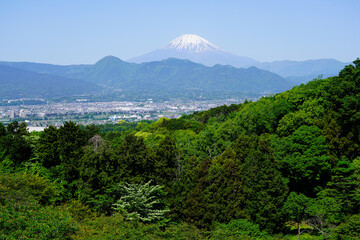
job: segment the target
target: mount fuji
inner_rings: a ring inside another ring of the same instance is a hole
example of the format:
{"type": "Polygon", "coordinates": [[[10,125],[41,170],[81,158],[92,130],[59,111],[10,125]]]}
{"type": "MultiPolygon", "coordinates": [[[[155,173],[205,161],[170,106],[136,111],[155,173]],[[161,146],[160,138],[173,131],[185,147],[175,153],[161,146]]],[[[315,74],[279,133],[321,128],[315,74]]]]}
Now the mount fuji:
{"type": "Polygon", "coordinates": [[[253,66],[265,70],[270,71],[288,79],[297,84],[303,83],[311,80],[321,75],[325,77],[334,76],[347,65],[352,63],[341,62],[334,59],[318,59],[302,61],[291,61],[287,60],[270,62],[260,62],[248,57],[238,56],[225,51],[211,43],[205,39],[197,35],[191,34],[185,34],[173,40],[163,47],[146,54],[127,60],[128,62],[139,63],[159,61],[171,58],[185,59],[211,67],[217,64],[226,65],[231,65],[238,68],[247,68],[253,66]]]}
{"type": "Polygon", "coordinates": [[[256,60],[246,57],[238,56],[227,52],[216,46],[205,39],[199,36],[192,34],[185,34],[173,40],[168,44],[161,48],[155,50],[151,52],[128,60],[128,62],[141,63],[145,62],[160,61],[165,59],[172,58],[185,59],[208,66],[213,66],[217,64],[227,65],[231,65],[237,67],[249,67],[257,64],[258,62],[256,60]]]}

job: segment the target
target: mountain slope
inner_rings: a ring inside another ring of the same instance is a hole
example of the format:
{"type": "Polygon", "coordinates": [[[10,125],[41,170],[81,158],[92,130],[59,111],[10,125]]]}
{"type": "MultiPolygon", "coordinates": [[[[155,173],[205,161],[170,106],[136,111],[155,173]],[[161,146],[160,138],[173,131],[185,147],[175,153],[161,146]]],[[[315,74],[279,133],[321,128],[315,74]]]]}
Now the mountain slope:
{"type": "MultiPolygon", "coordinates": [[[[137,70],[133,77],[133,83],[138,82],[135,85],[153,89],[160,88],[164,88],[175,91],[182,90],[222,91],[237,92],[237,91],[266,92],[277,92],[289,88],[288,82],[279,76],[275,74],[253,67],[246,69],[240,69],[230,66],[216,65],[213,67],[206,67],[200,64],[197,64],[187,60],[171,59],[161,61],[141,64],[137,70]]],[[[131,86],[126,87],[131,88],[131,86]]]]}
{"type": "MultiPolygon", "coordinates": [[[[121,60],[113,56],[106,56],[97,62],[88,69],[83,72],[81,76],[75,76],[73,77],[78,77],[87,81],[93,82],[99,84],[103,86],[116,86],[120,82],[128,81],[128,79],[132,76],[134,72],[137,67],[137,64],[128,63],[121,60]]],[[[72,76],[74,75],[69,74],[68,76],[72,76]]]]}
{"type": "Polygon", "coordinates": [[[160,61],[169,58],[173,58],[186,59],[195,62],[203,64],[207,66],[213,66],[217,64],[230,65],[237,67],[247,67],[252,66],[258,62],[253,59],[239,56],[226,52],[203,38],[193,34],[185,34],[173,40],[168,44],[161,48],[141,56],[129,59],[128,61],[131,62],[139,63],[155,61],[160,61]]]}
{"type": "Polygon", "coordinates": [[[46,74],[42,74],[6,66],[0,66],[0,98],[10,98],[33,97],[58,97],[93,93],[100,91],[102,88],[94,84],[82,80],[65,78],[60,76],[54,76],[46,74]]]}
{"type": "Polygon", "coordinates": [[[138,91],[161,95],[172,95],[180,96],[185,95],[189,92],[216,93],[224,92],[231,93],[243,93],[250,92],[254,94],[270,93],[282,91],[291,87],[288,81],[277,75],[267,71],[258,69],[254,67],[247,69],[240,69],[230,66],[216,65],[213,67],[209,67],[186,60],[174,59],[169,59],[139,64],[129,64],[113,57],[107,57],[94,64],[86,74],[83,79],[92,79],[95,83],[102,84],[106,83],[106,86],[121,90],[134,92],[138,91]]]}
{"type": "Polygon", "coordinates": [[[73,78],[81,78],[82,74],[87,71],[93,65],[57,65],[41,63],[25,62],[10,62],[0,61],[0,65],[12,67],[37,73],[54,75],[73,78]]]}
{"type": "Polygon", "coordinates": [[[241,95],[257,96],[269,93],[279,92],[290,88],[291,86],[287,80],[273,73],[253,67],[246,69],[241,69],[230,66],[216,65],[212,67],[208,67],[188,60],[170,59],[139,64],[129,63],[123,61],[113,56],[107,56],[93,65],[80,66],[76,65],[64,66],[52,66],[42,65],[36,66],[36,64],[8,63],[11,66],[31,68],[52,75],[58,75],[69,78],[80,79],[103,86],[109,89],[118,90],[128,94],[149,94],[153,96],[181,97],[186,96],[229,96],[229,97],[241,95]]]}

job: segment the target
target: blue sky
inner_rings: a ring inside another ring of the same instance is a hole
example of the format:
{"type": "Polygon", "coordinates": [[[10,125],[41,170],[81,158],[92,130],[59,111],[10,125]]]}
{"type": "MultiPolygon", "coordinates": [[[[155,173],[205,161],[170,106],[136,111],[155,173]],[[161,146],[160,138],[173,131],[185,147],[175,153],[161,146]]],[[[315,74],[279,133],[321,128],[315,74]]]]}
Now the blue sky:
{"type": "Polygon", "coordinates": [[[94,63],[106,55],[114,55],[124,60],[146,53],[163,46],[178,36],[188,33],[199,35],[226,51],[242,56],[250,57],[259,61],[298,60],[333,58],[343,61],[352,61],[360,56],[360,0],[232,0],[183,0],[179,1],[163,0],[138,0],[118,1],[104,0],[98,1],[86,0],[0,0],[0,61],[27,61],[60,64],[94,63]]]}

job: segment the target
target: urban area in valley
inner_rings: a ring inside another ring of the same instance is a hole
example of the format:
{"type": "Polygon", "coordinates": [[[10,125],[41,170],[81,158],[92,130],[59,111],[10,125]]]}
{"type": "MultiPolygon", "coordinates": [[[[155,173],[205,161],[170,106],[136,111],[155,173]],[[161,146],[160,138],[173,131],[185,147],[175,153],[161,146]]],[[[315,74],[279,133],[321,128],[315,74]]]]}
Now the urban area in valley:
{"type": "Polygon", "coordinates": [[[0,122],[7,124],[12,121],[25,121],[29,127],[29,131],[41,131],[45,128],[51,125],[56,126],[60,126],[66,121],[73,121],[83,125],[96,124],[116,123],[124,121],[131,122],[146,120],[155,120],[162,117],[173,118],[177,118],[185,114],[190,114],[196,111],[202,111],[219,106],[243,102],[245,99],[208,100],[180,100],[176,99],[158,102],[151,99],[142,102],[128,101],[96,102],[90,102],[86,99],[78,99],[74,102],[67,102],[57,103],[51,102],[41,99],[20,99],[16,100],[9,100],[3,101],[0,107],[0,122]],[[26,104],[30,102],[36,102],[36,104],[26,104]]]}

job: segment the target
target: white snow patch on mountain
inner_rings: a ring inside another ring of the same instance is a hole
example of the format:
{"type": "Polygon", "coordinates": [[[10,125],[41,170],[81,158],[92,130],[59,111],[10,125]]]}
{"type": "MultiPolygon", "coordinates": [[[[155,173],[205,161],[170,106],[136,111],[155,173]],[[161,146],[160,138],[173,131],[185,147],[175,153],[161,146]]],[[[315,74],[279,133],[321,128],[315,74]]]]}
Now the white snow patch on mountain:
{"type": "Polygon", "coordinates": [[[207,66],[213,66],[216,64],[231,65],[237,67],[246,67],[253,66],[258,63],[256,60],[246,57],[238,56],[227,52],[221,49],[200,36],[193,34],[185,34],[178,37],[165,46],[143,55],[129,59],[128,61],[131,62],[139,63],[155,61],[159,61],[170,58],[186,59],[194,62],[203,64],[207,66]]]}
{"type": "Polygon", "coordinates": [[[223,50],[211,43],[205,39],[197,35],[193,34],[184,34],[171,41],[170,43],[162,48],[160,49],[175,49],[180,52],[184,51],[192,53],[199,53],[209,51],[220,52],[224,52],[223,50]]]}

